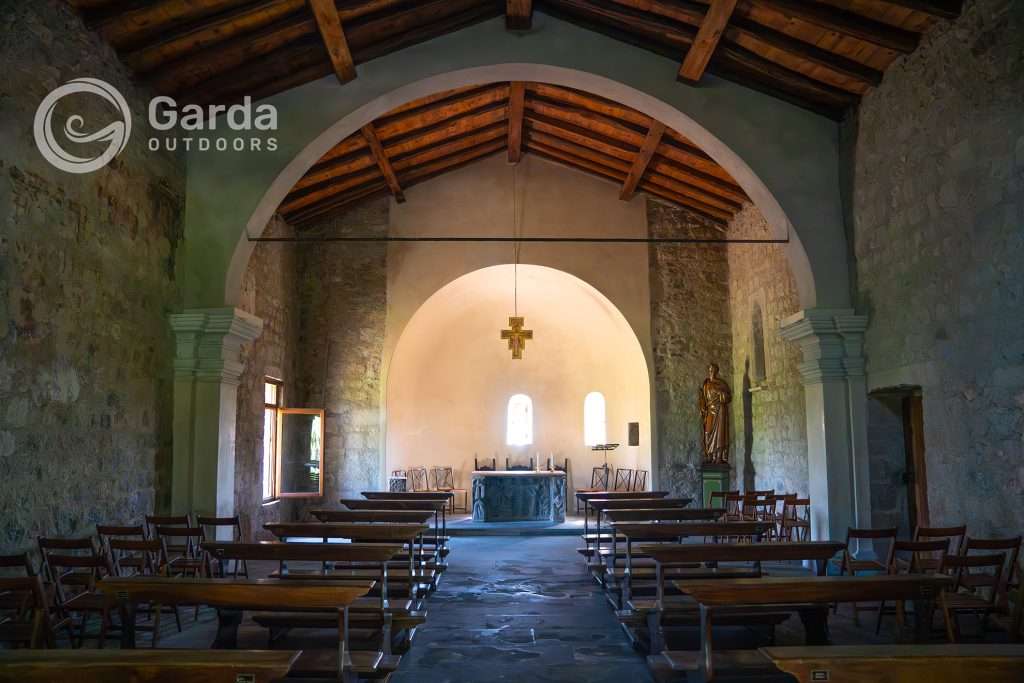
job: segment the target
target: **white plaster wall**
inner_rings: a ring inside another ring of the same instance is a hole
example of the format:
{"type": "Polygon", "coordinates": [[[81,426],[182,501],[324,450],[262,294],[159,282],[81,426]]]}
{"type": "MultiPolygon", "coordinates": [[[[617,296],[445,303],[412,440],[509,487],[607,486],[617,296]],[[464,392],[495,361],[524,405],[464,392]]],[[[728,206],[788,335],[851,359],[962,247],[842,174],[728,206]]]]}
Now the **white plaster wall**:
{"type": "Polygon", "coordinates": [[[609,459],[612,465],[650,469],[650,391],[645,360],[639,342],[620,311],[605,297],[584,282],[561,271],[532,265],[518,266],[519,311],[534,334],[521,360],[514,360],[499,335],[513,309],[513,265],[501,265],[474,271],[443,287],[415,312],[397,343],[389,374],[387,402],[387,470],[404,469],[412,466],[451,465],[456,469],[456,482],[468,487],[474,456],[497,459],[501,468],[508,453],[516,463],[534,459],[545,463],[549,454],[561,461],[568,456],[574,487],[589,485],[591,470],[605,459],[584,446],[583,435],[583,402],[589,391],[601,391],[607,400],[607,440],[623,444],[609,459]],[[508,398],[520,392],[532,397],[534,411],[534,444],[514,448],[505,444],[505,419],[508,398]],[[627,422],[638,421],[642,426],[640,447],[627,447],[627,422]]]}

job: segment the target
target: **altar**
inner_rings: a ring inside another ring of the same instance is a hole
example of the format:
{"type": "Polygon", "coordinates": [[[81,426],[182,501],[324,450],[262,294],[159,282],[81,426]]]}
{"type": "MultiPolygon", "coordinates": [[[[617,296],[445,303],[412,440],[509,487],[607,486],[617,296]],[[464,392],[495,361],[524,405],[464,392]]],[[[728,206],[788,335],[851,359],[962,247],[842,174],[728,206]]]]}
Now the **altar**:
{"type": "Polygon", "coordinates": [[[548,521],[559,523],[565,521],[566,491],[566,473],[559,471],[541,471],[524,470],[520,471],[473,471],[472,479],[473,522],[548,521]]]}

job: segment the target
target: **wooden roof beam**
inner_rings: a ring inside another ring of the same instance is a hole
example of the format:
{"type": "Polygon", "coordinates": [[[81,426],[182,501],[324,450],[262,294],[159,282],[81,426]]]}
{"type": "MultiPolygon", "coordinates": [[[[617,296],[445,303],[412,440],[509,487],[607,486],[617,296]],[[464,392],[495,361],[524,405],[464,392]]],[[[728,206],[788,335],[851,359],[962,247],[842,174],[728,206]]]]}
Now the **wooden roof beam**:
{"type": "Polygon", "coordinates": [[[695,86],[700,80],[723,35],[737,3],[737,0],[712,0],[692,44],[688,50],[678,74],[678,80],[695,86]]]}
{"type": "Polygon", "coordinates": [[[661,141],[665,128],[661,122],[653,120],[643,143],[638,151],[620,192],[620,200],[629,201],[633,196],[639,183],[643,176],[661,141]]]}
{"type": "Polygon", "coordinates": [[[532,0],[506,0],[506,29],[512,31],[526,31],[532,29],[532,18],[533,4],[532,0]]]}
{"type": "Polygon", "coordinates": [[[509,99],[508,148],[508,162],[517,164],[521,158],[522,150],[523,124],[525,105],[525,83],[518,81],[511,83],[509,99]]]}
{"type": "Polygon", "coordinates": [[[916,49],[920,38],[919,34],[892,26],[855,13],[839,9],[828,5],[797,0],[743,0],[746,4],[759,6],[780,14],[788,20],[798,20],[813,24],[827,30],[834,31],[870,44],[907,54],[916,49]]]}
{"type": "Polygon", "coordinates": [[[354,60],[348,44],[334,0],[309,0],[309,7],[313,14],[319,31],[339,82],[343,84],[356,78],[354,60]]]}
{"type": "Polygon", "coordinates": [[[364,126],[361,131],[369,146],[372,154],[392,194],[398,203],[404,202],[405,198],[398,180],[390,161],[382,146],[372,123],[364,126]]]}

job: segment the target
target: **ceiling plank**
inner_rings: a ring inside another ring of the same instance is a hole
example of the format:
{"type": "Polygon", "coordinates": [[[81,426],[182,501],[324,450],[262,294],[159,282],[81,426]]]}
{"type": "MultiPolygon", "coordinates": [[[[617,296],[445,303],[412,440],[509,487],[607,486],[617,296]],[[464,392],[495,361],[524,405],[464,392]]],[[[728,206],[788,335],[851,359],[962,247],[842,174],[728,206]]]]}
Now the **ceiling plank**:
{"type": "Polygon", "coordinates": [[[511,82],[509,101],[508,150],[508,161],[512,163],[518,163],[521,159],[523,123],[525,104],[525,85],[522,81],[511,82]]]}
{"type": "Polygon", "coordinates": [[[678,80],[695,86],[700,80],[725,31],[738,0],[712,0],[698,31],[693,43],[688,50],[678,73],[678,80]]]}
{"type": "Polygon", "coordinates": [[[401,186],[389,159],[381,144],[372,122],[363,126],[361,131],[369,146],[371,152],[392,194],[397,202],[401,203],[405,201],[401,186]]]}
{"type": "Polygon", "coordinates": [[[620,192],[620,200],[627,201],[632,199],[636,189],[657,149],[660,144],[666,126],[658,121],[652,121],[651,126],[640,149],[635,158],[620,192]]]}
{"type": "Polygon", "coordinates": [[[507,136],[507,126],[502,123],[454,138],[406,156],[401,159],[392,159],[392,165],[396,173],[401,173],[419,166],[470,148],[502,138],[507,136]]]}
{"type": "Polygon", "coordinates": [[[532,0],[506,0],[506,29],[512,31],[526,31],[532,29],[532,20],[533,4],[532,0]]]}
{"type": "Polygon", "coordinates": [[[744,0],[745,4],[762,7],[778,13],[790,20],[798,20],[807,22],[828,30],[849,36],[870,44],[907,54],[916,49],[920,38],[919,34],[892,26],[863,16],[828,5],[798,0],[744,0]]]}
{"type": "Polygon", "coordinates": [[[286,196],[279,209],[283,213],[292,213],[340,194],[347,190],[359,187],[369,182],[380,181],[384,182],[379,169],[375,166],[360,173],[349,176],[342,179],[334,180],[296,192],[292,191],[286,196]]]}
{"type": "Polygon", "coordinates": [[[135,42],[156,36],[168,28],[190,20],[211,15],[243,5],[250,0],[206,0],[200,3],[193,0],[161,0],[113,13],[93,27],[115,48],[122,48],[135,42]]]}
{"type": "Polygon", "coordinates": [[[934,17],[948,20],[952,20],[958,18],[962,11],[962,4],[961,0],[882,0],[887,4],[907,9],[934,17]]]}
{"type": "Polygon", "coordinates": [[[326,214],[356,201],[378,195],[389,194],[389,190],[385,182],[378,178],[375,182],[370,182],[328,199],[311,205],[299,211],[285,212],[282,207],[281,212],[289,223],[298,226],[305,227],[311,224],[314,219],[322,218],[326,214]]]}
{"type": "Polygon", "coordinates": [[[452,138],[471,133],[493,125],[500,125],[507,133],[507,106],[501,105],[496,107],[450,119],[428,128],[419,130],[414,134],[405,136],[398,140],[386,142],[385,148],[390,159],[396,160],[430,146],[440,144],[452,138]]]}
{"type": "Polygon", "coordinates": [[[343,84],[356,78],[355,65],[334,0],[308,0],[319,31],[339,82],[343,84]]]}

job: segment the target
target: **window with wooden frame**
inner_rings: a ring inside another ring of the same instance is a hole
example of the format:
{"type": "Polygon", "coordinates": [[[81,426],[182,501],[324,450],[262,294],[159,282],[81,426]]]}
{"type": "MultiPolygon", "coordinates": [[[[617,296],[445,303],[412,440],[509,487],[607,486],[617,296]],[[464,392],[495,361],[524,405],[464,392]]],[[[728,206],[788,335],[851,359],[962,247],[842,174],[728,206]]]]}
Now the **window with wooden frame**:
{"type": "Polygon", "coordinates": [[[277,431],[277,495],[283,498],[318,497],[323,495],[323,475],[324,411],[320,409],[298,408],[279,408],[277,431]]]}
{"type": "Polygon", "coordinates": [[[264,386],[264,417],[262,478],[263,490],[263,500],[268,501],[277,498],[278,449],[278,424],[282,393],[282,381],[265,377],[264,386]]]}

